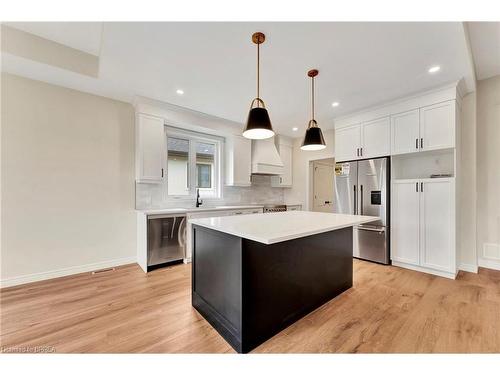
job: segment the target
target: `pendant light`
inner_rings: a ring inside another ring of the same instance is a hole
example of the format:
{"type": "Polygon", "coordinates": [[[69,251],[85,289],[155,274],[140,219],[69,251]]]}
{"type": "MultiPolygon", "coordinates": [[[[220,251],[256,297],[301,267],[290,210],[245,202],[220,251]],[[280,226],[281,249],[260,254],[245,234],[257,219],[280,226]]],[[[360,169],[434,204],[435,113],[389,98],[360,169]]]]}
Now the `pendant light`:
{"type": "Polygon", "coordinates": [[[260,46],[265,40],[265,34],[257,32],[252,35],[252,40],[257,46],[257,96],[251,103],[246,126],[243,132],[243,136],[250,139],[265,139],[273,137],[275,133],[274,133],[270,119],[266,108],[264,102],[260,97],[260,46]]]}
{"type": "Polygon", "coordinates": [[[327,147],[326,146],[321,129],[317,125],[315,118],[314,105],[314,78],[319,74],[318,70],[314,69],[308,72],[308,76],[311,77],[312,87],[312,118],[309,122],[308,125],[301,148],[303,150],[313,151],[317,150],[321,150],[327,147]]]}

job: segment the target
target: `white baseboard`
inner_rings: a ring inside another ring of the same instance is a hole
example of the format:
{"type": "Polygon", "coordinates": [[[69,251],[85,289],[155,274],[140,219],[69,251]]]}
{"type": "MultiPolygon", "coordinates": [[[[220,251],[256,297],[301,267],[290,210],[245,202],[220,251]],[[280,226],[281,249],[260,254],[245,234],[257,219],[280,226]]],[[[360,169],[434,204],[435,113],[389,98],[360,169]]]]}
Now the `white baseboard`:
{"type": "Polygon", "coordinates": [[[415,271],[426,273],[434,275],[451,279],[455,279],[456,277],[456,273],[437,270],[432,269],[420,266],[413,265],[405,263],[399,262],[393,260],[391,265],[395,266],[408,269],[415,271]]]}
{"type": "Polygon", "coordinates": [[[487,268],[495,270],[500,270],[500,261],[498,260],[487,259],[483,258],[479,258],[478,261],[479,268],[480,267],[487,268]]]}
{"type": "Polygon", "coordinates": [[[463,263],[459,265],[459,270],[460,270],[473,273],[477,273],[478,271],[478,265],[476,264],[477,265],[471,264],[467,264],[463,263]]]}
{"type": "Polygon", "coordinates": [[[4,288],[28,283],[66,276],[87,272],[89,272],[111,267],[115,267],[127,264],[136,263],[136,257],[129,257],[127,258],[121,258],[100,262],[83,265],[64,268],[56,270],[19,276],[0,280],[0,288],[4,288]]]}

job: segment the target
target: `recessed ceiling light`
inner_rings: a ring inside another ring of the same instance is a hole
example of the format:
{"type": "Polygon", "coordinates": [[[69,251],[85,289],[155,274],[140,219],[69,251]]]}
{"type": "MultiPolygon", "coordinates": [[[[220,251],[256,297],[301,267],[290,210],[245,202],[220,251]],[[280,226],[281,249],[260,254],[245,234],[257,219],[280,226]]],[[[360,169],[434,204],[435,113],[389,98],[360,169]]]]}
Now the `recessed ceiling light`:
{"type": "Polygon", "coordinates": [[[176,92],[178,95],[183,95],[184,93],[185,92],[181,89],[177,89],[176,92]]]}
{"type": "Polygon", "coordinates": [[[332,107],[338,107],[339,106],[339,102],[333,102],[332,105],[332,107]]]}
{"type": "Polygon", "coordinates": [[[428,72],[431,73],[435,73],[439,71],[440,70],[440,66],[434,66],[430,68],[429,68],[428,72]]]}
{"type": "Polygon", "coordinates": [[[293,127],[292,130],[294,131],[298,131],[298,128],[297,127],[293,127]]]}

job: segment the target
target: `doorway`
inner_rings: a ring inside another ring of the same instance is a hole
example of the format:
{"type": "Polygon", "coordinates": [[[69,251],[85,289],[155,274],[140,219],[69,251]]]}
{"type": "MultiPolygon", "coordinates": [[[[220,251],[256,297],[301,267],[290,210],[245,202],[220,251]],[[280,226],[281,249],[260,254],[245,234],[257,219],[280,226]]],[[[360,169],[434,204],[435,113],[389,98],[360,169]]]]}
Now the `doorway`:
{"type": "Polygon", "coordinates": [[[327,158],[329,159],[324,159],[312,161],[312,176],[313,174],[312,183],[312,211],[333,213],[334,187],[334,177],[335,163],[333,158],[327,158]]]}

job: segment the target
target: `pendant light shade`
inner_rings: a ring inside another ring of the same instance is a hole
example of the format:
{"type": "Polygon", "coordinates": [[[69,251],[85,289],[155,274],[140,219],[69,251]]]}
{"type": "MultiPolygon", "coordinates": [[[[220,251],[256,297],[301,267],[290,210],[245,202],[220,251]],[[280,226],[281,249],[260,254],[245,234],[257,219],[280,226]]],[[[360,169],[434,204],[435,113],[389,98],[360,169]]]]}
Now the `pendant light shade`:
{"type": "Polygon", "coordinates": [[[308,76],[312,78],[312,118],[309,122],[301,147],[302,150],[310,151],[321,150],[327,147],[325,143],[321,129],[317,126],[317,122],[314,118],[314,79],[318,74],[318,70],[314,69],[308,72],[308,76]]]}
{"type": "Polygon", "coordinates": [[[311,120],[310,123],[313,121],[314,125],[309,124],[308,128],[306,131],[303,142],[301,148],[303,150],[309,151],[320,150],[326,148],[326,144],[323,137],[322,131],[317,125],[315,120],[311,120]]]}
{"type": "Polygon", "coordinates": [[[264,103],[261,99],[255,98],[252,103],[248,116],[247,123],[246,127],[243,133],[243,136],[250,139],[266,139],[274,136],[274,133],[267,109],[265,108],[264,103]],[[262,103],[262,107],[252,107],[256,101],[260,101],[262,103]]]}
{"type": "Polygon", "coordinates": [[[252,40],[257,46],[257,97],[252,101],[247,119],[247,123],[242,135],[246,138],[253,139],[266,139],[271,137],[275,134],[273,130],[269,115],[264,103],[260,96],[260,46],[265,40],[265,34],[257,32],[252,35],[252,40]]]}

